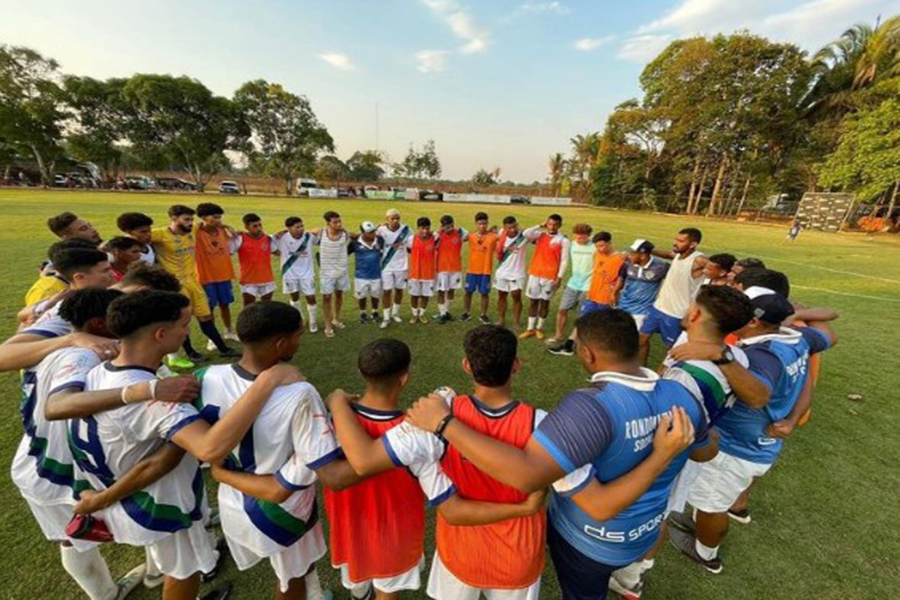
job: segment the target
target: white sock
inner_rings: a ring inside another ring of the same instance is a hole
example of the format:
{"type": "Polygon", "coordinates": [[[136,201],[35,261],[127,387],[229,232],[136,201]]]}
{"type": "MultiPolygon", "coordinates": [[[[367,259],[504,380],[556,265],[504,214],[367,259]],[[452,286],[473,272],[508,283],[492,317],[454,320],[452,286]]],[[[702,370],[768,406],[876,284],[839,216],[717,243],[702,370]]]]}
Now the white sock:
{"type": "Polygon", "coordinates": [[[149,548],[147,546],[146,551],[146,575],[152,577],[158,577],[162,574],[155,562],[152,558],[150,554],[149,548]]]}
{"type": "Polygon", "coordinates": [[[448,312],[449,306],[449,302],[444,302],[446,303],[439,303],[438,306],[438,310],[440,315],[446,315],[448,312]]]}
{"type": "Polygon", "coordinates": [[[298,300],[290,300],[290,305],[295,308],[295,309],[299,307],[300,303],[300,301],[298,300]]]}
{"type": "Polygon", "coordinates": [[[63,568],[92,600],[114,600],[118,593],[118,589],[110,574],[108,567],[98,548],[93,548],[85,552],[80,552],[73,547],[61,546],[61,560],[63,568]]]}
{"type": "Polygon", "coordinates": [[[542,318],[538,317],[537,320],[536,325],[536,329],[541,330],[542,330],[544,323],[544,318],[542,318]]]}
{"type": "Polygon", "coordinates": [[[704,560],[709,561],[714,560],[717,556],[718,546],[710,548],[701,543],[698,539],[695,542],[695,548],[698,555],[704,560]]]}
{"type": "Polygon", "coordinates": [[[642,569],[643,561],[638,561],[616,570],[612,573],[612,577],[620,584],[627,589],[633,589],[637,587],[641,580],[642,569]]]}
{"type": "Polygon", "coordinates": [[[395,316],[399,316],[401,308],[401,304],[397,303],[394,303],[392,307],[392,314],[395,316]]]}
{"type": "Polygon", "coordinates": [[[527,324],[527,330],[534,330],[536,326],[536,317],[528,317],[527,324]]]}
{"type": "Polygon", "coordinates": [[[384,320],[388,320],[391,318],[391,314],[392,312],[390,308],[386,308],[384,309],[383,310],[383,318],[384,320]]]}
{"type": "Polygon", "coordinates": [[[306,591],[306,596],[307,600],[323,600],[324,596],[320,581],[316,569],[314,569],[305,577],[306,591]]]}
{"type": "Polygon", "coordinates": [[[315,323],[317,320],[317,305],[307,305],[307,310],[309,318],[310,323],[315,323]]]}

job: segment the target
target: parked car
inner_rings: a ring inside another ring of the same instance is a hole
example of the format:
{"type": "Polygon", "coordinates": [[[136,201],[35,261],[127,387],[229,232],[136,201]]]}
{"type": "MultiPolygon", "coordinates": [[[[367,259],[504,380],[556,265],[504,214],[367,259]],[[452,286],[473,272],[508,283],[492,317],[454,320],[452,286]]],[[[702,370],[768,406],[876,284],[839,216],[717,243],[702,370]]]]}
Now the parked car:
{"type": "Polygon", "coordinates": [[[523,195],[512,195],[510,198],[510,204],[531,204],[531,198],[523,195]]]}
{"type": "Polygon", "coordinates": [[[218,187],[219,193],[224,194],[241,194],[241,189],[238,183],[234,181],[221,181],[218,187]]]}
{"type": "Polygon", "coordinates": [[[152,190],[157,188],[156,181],[146,176],[134,176],[126,178],[125,183],[127,189],[136,190],[152,190]]]}
{"type": "Polygon", "coordinates": [[[431,190],[421,190],[419,193],[419,200],[429,202],[439,202],[443,201],[443,193],[431,190]]]}
{"type": "Polygon", "coordinates": [[[195,191],[197,188],[196,184],[179,178],[167,177],[161,177],[156,179],[156,184],[159,189],[169,190],[190,191],[195,191]]]}
{"type": "Polygon", "coordinates": [[[309,196],[309,189],[315,189],[319,187],[317,181],[313,179],[299,178],[296,184],[296,189],[298,196],[309,196]]]}

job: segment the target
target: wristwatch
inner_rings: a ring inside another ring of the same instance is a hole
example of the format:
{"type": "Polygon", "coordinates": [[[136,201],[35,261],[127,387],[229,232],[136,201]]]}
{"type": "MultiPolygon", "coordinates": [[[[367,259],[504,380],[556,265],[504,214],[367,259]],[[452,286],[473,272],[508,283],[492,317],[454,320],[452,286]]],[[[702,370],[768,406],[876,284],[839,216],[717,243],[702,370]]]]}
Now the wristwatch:
{"type": "Polygon", "coordinates": [[[433,433],[439,437],[442,437],[444,431],[448,425],[449,425],[450,421],[454,419],[454,415],[452,413],[447,415],[443,418],[433,433]]]}
{"type": "Polygon", "coordinates": [[[731,349],[728,345],[725,345],[720,358],[712,361],[713,364],[718,365],[726,365],[734,362],[735,358],[733,353],[731,349]]]}

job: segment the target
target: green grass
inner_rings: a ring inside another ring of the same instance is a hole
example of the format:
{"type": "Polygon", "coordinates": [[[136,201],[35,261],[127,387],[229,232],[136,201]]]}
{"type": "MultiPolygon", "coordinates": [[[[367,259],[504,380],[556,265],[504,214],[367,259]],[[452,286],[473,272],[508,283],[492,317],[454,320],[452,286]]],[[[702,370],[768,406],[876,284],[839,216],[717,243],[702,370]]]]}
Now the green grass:
{"type": "MultiPolygon", "coordinates": [[[[640,236],[666,247],[679,227],[699,224],[705,234],[703,249],[761,257],[790,276],[795,298],[807,303],[833,306],[843,314],[836,327],[842,342],[826,356],[811,425],[791,437],[777,466],[753,489],[753,524],[733,527],[722,553],[726,568],[722,575],[710,576],[665,547],[647,581],[649,598],[758,598],[763,596],[805,598],[883,598],[896,596],[900,585],[900,538],[897,534],[900,442],[896,391],[900,385],[893,337],[900,300],[900,246],[897,239],[804,232],[794,245],[782,245],[786,229],[672,216],[575,208],[562,210],[566,231],[579,220],[610,231],[621,248],[640,236]],[[862,404],[846,400],[851,392],[864,395],[862,404]]],[[[0,191],[0,256],[5,284],[0,289],[0,334],[5,338],[15,330],[15,315],[52,238],[45,225],[47,217],[67,209],[91,220],[107,238],[115,234],[114,219],[120,212],[140,210],[164,223],[166,206],[176,202],[195,204],[201,197],[117,193],[0,191]]],[[[7,510],[0,526],[0,541],[8,576],[0,580],[0,598],[82,597],[60,566],[57,547],[45,541],[5,470],[0,481],[0,504],[7,510]]],[[[469,385],[460,367],[462,335],[469,325],[456,323],[443,326],[397,326],[388,332],[409,342],[415,356],[406,402],[443,384],[465,391],[469,385]]],[[[356,350],[382,333],[376,328],[357,325],[354,307],[347,302],[343,315],[349,326],[330,341],[320,334],[305,336],[295,362],[324,395],[337,386],[358,390],[361,384],[355,368],[356,350]]],[[[349,228],[364,220],[379,221],[388,203],[375,201],[321,201],[209,196],[226,207],[226,220],[237,225],[243,212],[259,212],[270,232],[276,230],[287,215],[298,214],[316,228],[325,209],[339,210],[349,228]]],[[[515,395],[549,410],[566,390],[582,386],[586,378],[574,360],[549,356],[541,343],[530,339],[519,348],[524,367],[515,380],[515,395]]],[[[458,223],[469,226],[476,210],[485,210],[496,224],[506,214],[515,214],[525,225],[540,222],[551,210],[547,208],[397,203],[407,223],[422,215],[454,214],[458,223]]],[[[0,462],[9,466],[22,432],[18,416],[18,374],[0,375],[0,386],[6,398],[0,422],[0,462]]],[[[271,598],[275,578],[266,564],[240,574],[231,562],[220,579],[235,582],[237,599],[271,598]]],[[[121,574],[144,556],[138,549],[111,547],[104,551],[115,574],[121,574]]],[[[346,598],[326,560],[318,567],[324,583],[346,598]]],[[[559,598],[552,568],[548,566],[542,598],[559,598]]],[[[155,598],[160,593],[140,590],[133,598],[155,598]]],[[[658,343],[650,360],[655,364],[660,358],[658,343]]]]}

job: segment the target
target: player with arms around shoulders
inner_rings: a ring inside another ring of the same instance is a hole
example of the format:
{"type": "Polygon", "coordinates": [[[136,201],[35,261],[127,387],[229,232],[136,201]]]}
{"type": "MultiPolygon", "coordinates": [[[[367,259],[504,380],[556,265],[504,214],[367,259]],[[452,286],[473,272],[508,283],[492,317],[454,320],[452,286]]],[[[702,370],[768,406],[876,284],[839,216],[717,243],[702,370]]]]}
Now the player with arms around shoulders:
{"type": "Polygon", "coordinates": [[[461,321],[465,322],[471,320],[471,310],[472,298],[476,291],[480,294],[480,321],[484,324],[490,324],[490,319],[487,314],[489,305],[493,262],[493,257],[498,245],[498,235],[488,228],[489,216],[483,212],[477,212],[474,218],[476,226],[474,231],[468,234],[469,253],[468,266],[466,277],[464,303],[464,311],[460,317],[461,321]]]}
{"type": "MultiPolygon", "coordinates": [[[[508,216],[503,219],[503,230],[497,242],[497,268],[495,273],[493,286],[498,292],[498,301],[497,306],[500,326],[505,327],[508,303],[508,298],[512,297],[513,309],[513,317],[516,327],[521,326],[522,301],[522,293],[526,286],[527,278],[526,264],[527,260],[527,243],[539,233],[539,228],[532,228],[526,237],[526,232],[520,229],[517,219],[513,216],[508,216]]],[[[482,319],[483,324],[490,324],[489,320],[482,319]]]]}
{"type": "Polygon", "coordinates": [[[141,260],[151,266],[156,265],[156,259],[151,242],[151,235],[153,219],[147,215],[142,213],[132,212],[130,213],[124,213],[118,216],[116,221],[117,227],[122,233],[139,241],[142,246],[141,260]]]}
{"type": "Polygon", "coordinates": [[[141,249],[142,245],[136,240],[132,238],[123,236],[118,236],[109,240],[104,246],[105,251],[108,252],[112,259],[110,262],[111,269],[110,274],[114,283],[119,283],[124,277],[132,264],[141,262],[141,249]]]}
{"type": "Polygon", "coordinates": [[[322,295],[325,324],[324,334],[329,338],[334,337],[334,328],[341,329],[346,327],[340,319],[343,302],[343,293],[350,289],[348,252],[350,243],[358,235],[349,233],[343,228],[341,216],[336,211],[327,211],[323,216],[327,226],[317,234],[317,241],[319,248],[320,270],[320,288],[322,295]]]}
{"type": "Polygon", "coordinates": [[[556,321],[556,331],[554,337],[547,340],[548,345],[556,344],[564,340],[569,311],[578,308],[584,300],[590,285],[595,249],[591,241],[592,227],[584,222],[574,225],[573,232],[573,242],[569,244],[570,260],[572,271],[561,298],[556,321]]]}
{"type": "Polygon", "coordinates": [[[407,280],[409,268],[409,262],[406,244],[413,235],[412,229],[401,223],[401,216],[398,210],[392,208],[387,211],[385,217],[385,223],[378,228],[377,235],[384,241],[383,254],[381,266],[382,270],[383,308],[391,308],[391,317],[393,321],[398,323],[402,322],[400,315],[403,293],[407,286],[407,280]]]}
{"type": "Polygon", "coordinates": [[[381,264],[381,258],[383,250],[383,240],[376,236],[377,227],[371,221],[365,221],[360,226],[361,235],[350,243],[350,251],[355,255],[354,294],[357,299],[359,306],[361,324],[368,324],[370,320],[367,310],[367,300],[371,301],[371,322],[380,323],[380,328],[386,328],[391,321],[390,306],[384,309],[385,314],[383,320],[378,311],[382,293],[381,264]]]}
{"type": "Polygon", "coordinates": [[[236,236],[232,246],[238,255],[240,270],[240,282],[243,304],[245,308],[257,300],[264,301],[270,301],[274,294],[276,285],[272,267],[272,238],[264,232],[261,217],[254,213],[248,213],[243,216],[245,231],[236,236]]]}
{"type": "Polygon", "coordinates": [[[628,259],[624,265],[618,285],[618,307],[632,315],[639,331],[650,312],[657,297],[660,288],[669,270],[669,263],[653,256],[654,246],[652,242],[644,239],[636,239],[629,249],[628,259]]]}
{"type": "Polygon", "coordinates": [[[286,231],[275,234],[273,241],[273,248],[280,258],[283,292],[290,296],[290,305],[300,311],[300,294],[305,297],[308,316],[309,333],[317,333],[317,311],[315,273],[313,258],[313,249],[319,237],[314,233],[306,230],[303,220],[298,216],[290,216],[284,222],[286,231]]]}
{"type": "Polygon", "coordinates": [[[449,309],[455,294],[455,290],[462,289],[461,254],[462,244],[468,240],[469,233],[463,228],[455,226],[454,218],[450,215],[443,215],[440,220],[441,227],[437,233],[437,278],[436,282],[437,294],[438,313],[435,318],[440,325],[455,320],[449,309]]]}
{"type": "MultiPolygon", "coordinates": [[[[196,232],[196,251],[197,273],[212,313],[218,306],[225,330],[224,339],[237,341],[237,337],[232,328],[232,317],[230,307],[234,302],[233,288],[234,271],[231,248],[238,234],[230,227],[223,223],[224,208],[214,203],[202,203],[197,206],[197,215],[201,222],[196,232]]],[[[206,347],[209,352],[215,350],[215,344],[211,343],[206,347]]]]}
{"type": "Polygon", "coordinates": [[[521,339],[532,337],[543,339],[543,323],[549,313],[550,300],[560,285],[567,268],[569,259],[569,240],[559,231],[562,224],[562,216],[552,213],[538,231],[533,228],[526,230],[526,236],[536,247],[529,266],[527,288],[526,293],[530,300],[527,330],[520,334],[521,339]]]}
{"type": "MultiPolygon", "coordinates": [[[[101,236],[93,226],[87,221],[70,212],[65,212],[48,219],[48,229],[62,241],[77,240],[85,241],[85,245],[96,249],[102,241],[101,236]]],[[[25,307],[30,306],[47,299],[69,288],[69,282],[59,275],[51,259],[50,263],[43,266],[37,280],[28,291],[25,297],[25,307]]]]}
{"type": "Polygon", "coordinates": [[[411,324],[418,323],[427,325],[428,319],[425,314],[429,300],[433,296],[437,264],[437,240],[431,229],[431,220],[427,217],[420,217],[417,221],[417,234],[409,239],[406,244],[410,255],[409,284],[412,312],[411,324]]]}

